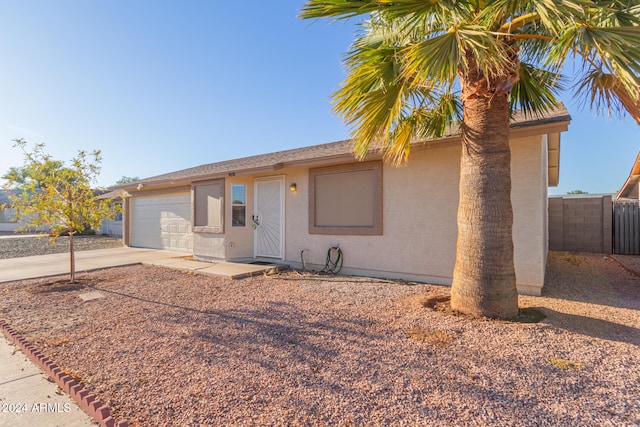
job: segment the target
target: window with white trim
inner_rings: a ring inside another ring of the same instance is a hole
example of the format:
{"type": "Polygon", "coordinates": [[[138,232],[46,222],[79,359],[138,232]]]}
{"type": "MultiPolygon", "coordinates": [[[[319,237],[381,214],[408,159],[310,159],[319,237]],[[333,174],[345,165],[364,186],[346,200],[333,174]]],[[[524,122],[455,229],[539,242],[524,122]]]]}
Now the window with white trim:
{"type": "Polygon", "coordinates": [[[244,227],[246,224],[246,186],[243,184],[232,184],[232,227],[244,227]]]}

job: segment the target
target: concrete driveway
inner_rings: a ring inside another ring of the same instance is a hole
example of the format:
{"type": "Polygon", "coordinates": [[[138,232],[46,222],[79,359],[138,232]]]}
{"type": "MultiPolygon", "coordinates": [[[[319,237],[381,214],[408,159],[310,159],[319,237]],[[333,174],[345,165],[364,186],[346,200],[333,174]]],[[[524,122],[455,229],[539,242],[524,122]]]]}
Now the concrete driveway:
{"type": "MultiPolygon", "coordinates": [[[[263,264],[259,265],[230,262],[213,262],[192,261],[188,253],[151,249],[124,247],[81,251],[75,252],[76,268],[76,273],[111,267],[139,264],[148,264],[180,270],[188,270],[198,274],[226,277],[235,279],[262,273],[277,268],[288,267],[282,264],[263,264]]],[[[69,253],[63,253],[16,258],[4,259],[0,260],[0,283],[28,279],[69,274],[70,268],[69,253]]]]}
{"type": "MultiPolygon", "coordinates": [[[[144,263],[161,263],[189,255],[187,253],[139,248],[122,247],[117,248],[80,251],[75,253],[76,267],[76,272],[88,271],[96,269],[144,263]]],[[[6,259],[0,260],[0,283],[5,282],[66,274],[70,272],[69,252],[56,254],[6,259]]]]}

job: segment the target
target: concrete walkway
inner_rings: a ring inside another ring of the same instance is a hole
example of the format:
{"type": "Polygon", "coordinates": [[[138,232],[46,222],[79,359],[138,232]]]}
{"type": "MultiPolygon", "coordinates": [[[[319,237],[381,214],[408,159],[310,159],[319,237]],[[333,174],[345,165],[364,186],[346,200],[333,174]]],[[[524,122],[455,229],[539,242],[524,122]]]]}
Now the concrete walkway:
{"type": "MultiPolygon", "coordinates": [[[[0,427],[9,426],[23,427],[40,426],[90,426],[96,424],[67,395],[56,395],[57,384],[47,381],[45,374],[29,360],[0,333],[0,411],[4,409],[10,412],[0,414],[0,427]]],[[[81,272],[112,267],[139,264],[155,265],[200,274],[237,278],[261,273],[273,269],[274,265],[256,265],[225,262],[215,263],[193,261],[186,253],[147,249],[122,247],[118,248],[83,251],[76,252],[76,271],[81,272]]],[[[0,260],[0,283],[5,282],[69,274],[69,253],[56,254],[0,260]]]]}
{"type": "Polygon", "coordinates": [[[56,393],[57,384],[48,380],[46,375],[37,367],[18,349],[12,345],[0,333],[0,412],[0,427],[30,427],[39,426],[84,427],[96,425],[85,412],[81,410],[69,396],[56,393]]]}
{"type": "MultiPolygon", "coordinates": [[[[184,253],[146,249],[121,247],[117,248],[82,251],[75,252],[76,270],[78,272],[110,267],[128,265],[169,259],[184,256],[184,253]]],[[[69,252],[37,256],[14,258],[0,260],[0,283],[10,281],[21,280],[65,274],[69,273],[70,269],[69,252]]]]}
{"type": "MultiPolygon", "coordinates": [[[[185,253],[151,249],[123,247],[75,252],[76,272],[80,272],[125,265],[143,264],[156,265],[176,269],[193,271],[198,273],[233,278],[238,278],[271,270],[274,266],[246,264],[226,262],[215,263],[194,261],[185,253]]],[[[64,253],[7,259],[0,260],[0,283],[5,282],[68,274],[70,270],[69,253],[64,253]]]]}

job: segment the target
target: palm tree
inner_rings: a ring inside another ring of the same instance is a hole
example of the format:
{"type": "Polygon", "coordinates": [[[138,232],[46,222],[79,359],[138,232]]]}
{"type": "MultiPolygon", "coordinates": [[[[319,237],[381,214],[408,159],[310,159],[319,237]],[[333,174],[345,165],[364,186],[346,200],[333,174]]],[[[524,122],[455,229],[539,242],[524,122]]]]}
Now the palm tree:
{"type": "Polygon", "coordinates": [[[372,148],[382,151],[386,159],[396,164],[406,161],[413,141],[442,135],[448,128],[461,120],[462,157],[460,174],[457,247],[451,294],[451,308],[471,315],[504,318],[515,316],[518,310],[513,257],[509,127],[511,113],[518,109],[527,115],[541,115],[557,106],[557,94],[567,85],[562,67],[573,58],[576,64],[574,91],[596,109],[615,113],[627,111],[640,125],[640,8],[636,0],[587,1],[579,0],[479,1],[395,0],[308,0],[302,9],[301,18],[331,17],[337,19],[362,17],[361,28],[345,58],[347,77],[333,96],[335,110],[352,128],[354,153],[362,159],[372,148]]]}

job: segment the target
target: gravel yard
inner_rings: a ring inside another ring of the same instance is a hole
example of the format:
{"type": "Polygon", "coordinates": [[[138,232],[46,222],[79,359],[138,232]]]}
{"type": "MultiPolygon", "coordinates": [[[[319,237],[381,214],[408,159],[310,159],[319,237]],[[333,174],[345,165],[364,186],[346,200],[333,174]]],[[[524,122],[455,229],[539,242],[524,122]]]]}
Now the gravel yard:
{"type": "MultiPolygon", "coordinates": [[[[59,237],[53,245],[46,234],[40,237],[28,236],[22,236],[13,234],[3,233],[0,237],[0,259],[15,258],[29,256],[69,252],[69,237],[59,237]]],[[[74,249],[77,251],[112,248],[123,246],[122,238],[119,238],[97,235],[91,236],[78,236],[74,237],[74,249]]]]}
{"type": "Polygon", "coordinates": [[[111,408],[114,418],[142,426],[197,425],[260,426],[575,426],[632,426],[640,424],[640,280],[604,256],[550,253],[547,282],[544,297],[520,297],[521,307],[536,307],[548,316],[540,323],[530,324],[471,319],[425,308],[427,298],[448,295],[445,287],[347,277],[300,276],[294,272],[236,280],[202,276],[150,266],[114,268],[80,275],[81,284],[72,286],[53,278],[2,284],[0,288],[0,316],[60,366],[72,371],[111,408]],[[105,298],[82,303],[78,294],[99,290],[105,298]]]}

